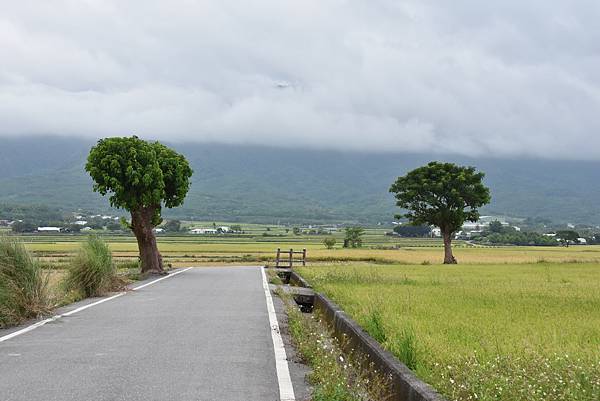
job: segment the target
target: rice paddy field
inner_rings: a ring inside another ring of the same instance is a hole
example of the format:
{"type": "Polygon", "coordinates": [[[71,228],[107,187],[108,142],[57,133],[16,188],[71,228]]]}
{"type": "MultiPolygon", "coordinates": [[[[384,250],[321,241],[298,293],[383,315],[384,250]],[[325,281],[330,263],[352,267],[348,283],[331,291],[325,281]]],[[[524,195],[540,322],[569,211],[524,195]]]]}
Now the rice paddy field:
{"type": "MultiPolygon", "coordinates": [[[[390,265],[360,264],[318,265],[300,269],[300,273],[319,291],[326,293],[390,351],[450,400],[579,400],[600,401],[600,266],[595,263],[568,263],[569,255],[563,254],[566,263],[546,262],[526,263],[527,256],[517,257],[518,251],[498,249],[497,254],[509,253],[511,262],[498,264],[498,255],[490,256],[489,250],[482,250],[479,259],[472,255],[473,260],[487,260],[492,263],[472,263],[455,266],[394,264],[390,265]]],[[[544,260],[556,259],[561,250],[547,249],[541,254],[544,260]]],[[[567,253],[584,251],[562,250],[567,253]]]]}
{"type": "MultiPolygon", "coordinates": [[[[158,242],[164,261],[174,266],[194,266],[228,264],[272,264],[277,249],[307,249],[308,266],[299,270],[317,289],[327,294],[389,350],[450,400],[492,400],[497,401],[530,400],[600,400],[600,246],[544,247],[481,247],[458,241],[455,245],[455,254],[460,263],[457,267],[440,265],[443,255],[441,241],[436,239],[402,239],[385,235],[385,229],[367,229],[362,249],[343,249],[343,232],[334,233],[337,243],[333,250],[324,248],[322,235],[294,235],[290,227],[244,225],[241,235],[158,235],[158,242]]],[[[51,276],[51,282],[58,282],[70,260],[85,239],[84,235],[24,235],[20,237],[28,249],[41,259],[51,276]]],[[[108,242],[117,263],[136,262],[137,246],[134,238],[128,235],[105,234],[104,239],[108,242]]]]}

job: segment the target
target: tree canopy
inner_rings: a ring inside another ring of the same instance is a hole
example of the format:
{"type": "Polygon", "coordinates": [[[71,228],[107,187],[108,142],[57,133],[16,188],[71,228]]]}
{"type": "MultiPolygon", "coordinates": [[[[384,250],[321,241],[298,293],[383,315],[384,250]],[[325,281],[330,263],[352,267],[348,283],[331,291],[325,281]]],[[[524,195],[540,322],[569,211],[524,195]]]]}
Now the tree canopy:
{"type": "Polygon", "coordinates": [[[396,216],[398,218],[405,217],[414,225],[433,225],[439,227],[443,233],[446,254],[445,263],[456,263],[451,251],[451,236],[461,228],[465,221],[476,222],[479,218],[479,208],[490,201],[490,191],[482,182],[485,173],[475,171],[474,167],[459,166],[452,163],[431,162],[426,165],[411,171],[404,176],[400,177],[391,185],[390,192],[395,193],[396,205],[404,209],[406,213],[396,216]]]}
{"type": "Polygon", "coordinates": [[[344,247],[357,248],[362,247],[363,241],[362,237],[364,233],[364,228],[358,226],[353,227],[346,227],[345,232],[344,247]]]}
{"type": "Polygon", "coordinates": [[[397,201],[397,206],[407,210],[407,212],[397,217],[406,217],[413,225],[434,225],[452,233],[458,231],[466,221],[476,221],[480,218],[478,208],[490,202],[490,191],[482,182],[485,173],[475,171],[475,167],[464,167],[449,163],[432,162],[427,165],[416,169],[397,179],[391,187],[390,192],[394,193],[397,201]]]}
{"type": "Polygon", "coordinates": [[[172,208],[182,204],[190,186],[190,178],[193,172],[184,156],[158,142],[151,142],[142,140],[135,136],[101,139],[91,150],[85,167],[94,181],[94,190],[103,195],[111,194],[109,199],[111,206],[131,211],[143,207],[155,207],[156,211],[152,223],[156,227],[161,221],[160,216],[161,206],[172,208]]]}

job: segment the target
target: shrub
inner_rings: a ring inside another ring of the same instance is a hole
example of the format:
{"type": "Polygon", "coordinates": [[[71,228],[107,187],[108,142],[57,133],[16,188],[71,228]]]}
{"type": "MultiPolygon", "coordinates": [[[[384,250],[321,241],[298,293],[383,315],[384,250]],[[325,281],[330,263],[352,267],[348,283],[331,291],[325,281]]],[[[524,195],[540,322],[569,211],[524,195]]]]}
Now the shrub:
{"type": "Polygon", "coordinates": [[[90,236],[73,259],[69,268],[65,283],[68,290],[79,291],[84,297],[99,296],[122,287],[122,285],[116,274],[116,267],[112,260],[112,256],[107,244],[103,240],[97,236],[90,236]]]}
{"type": "Polygon", "coordinates": [[[336,239],[332,237],[328,237],[330,238],[325,238],[323,241],[323,243],[327,249],[333,249],[336,244],[336,239]]]}
{"type": "Polygon", "coordinates": [[[43,272],[41,266],[31,256],[21,243],[15,240],[0,236],[0,328],[16,324],[27,318],[33,318],[49,311],[49,305],[47,288],[48,278],[43,272]]]}

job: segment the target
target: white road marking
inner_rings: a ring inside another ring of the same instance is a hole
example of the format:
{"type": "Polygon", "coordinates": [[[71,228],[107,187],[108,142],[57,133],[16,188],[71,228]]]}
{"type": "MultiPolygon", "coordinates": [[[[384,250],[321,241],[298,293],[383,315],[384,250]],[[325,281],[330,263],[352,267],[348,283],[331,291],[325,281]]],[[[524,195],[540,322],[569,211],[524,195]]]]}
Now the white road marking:
{"type": "Polygon", "coordinates": [[[275,356],[276,369],[279,387],[280,401],[295,401],[295,397],[292,383],[285,349],[282,337],[281,336],[273,302],[264,269],[265,268],[260,267],[263,283],[263,288],[265,293],[267,308],[271,330],[272,337],[275,356]]]}
{"type": "MultiPolygon", "coordinates": [[[[42,320],[24,328],[4,336],[0,338],[0,343],[8,340],[31,331],[46,324],[57,320],[63,317],[70,316],[89,308],[125,295],[128,292],[124,291],[111,296],[75,309],[71,311],[42,320]]],[[[166,279],[177,275],[193,268],[194,267],[188,267],[190,268],[183,269],[147,283],[133,288],[132,291],[138,290],[166,279]]]]}

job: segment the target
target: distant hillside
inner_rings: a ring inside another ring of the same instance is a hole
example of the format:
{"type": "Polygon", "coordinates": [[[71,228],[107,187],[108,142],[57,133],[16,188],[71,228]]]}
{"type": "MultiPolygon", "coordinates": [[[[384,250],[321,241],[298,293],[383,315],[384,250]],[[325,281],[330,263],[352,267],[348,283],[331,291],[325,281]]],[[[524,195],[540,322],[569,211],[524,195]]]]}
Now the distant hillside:
{"type": "MultiPolygon", "coordinates": [[[[292,150],[265,147],[206,144],[177,144],[173,146],[188,157],[195,171],[192,188],[184,207],[167,212],[172,216],[204,219],[273,222],[346,221],[367,222],[390,221],[396,211],[388,188],[395,177],[431,160],[444,160],[473,165],[486,172],[486,184],[492,188],[493,202],[483,212],[526,217],[548,218],[558,222],[591,223],[600,224],[600,162],[549,161],[544,160],[469,159],[452,156],[445,157],[423,155],[342,153],[328,151],[292,150]]],[[[36,138],[2,139],[0,150],[0,202],[16,204],[44,204],[70,210],[79,208],[107,210],[109,202],[91,191],[92,184],[83,169],[86,155],[93,141],[48,137],[36,138]]]]}

